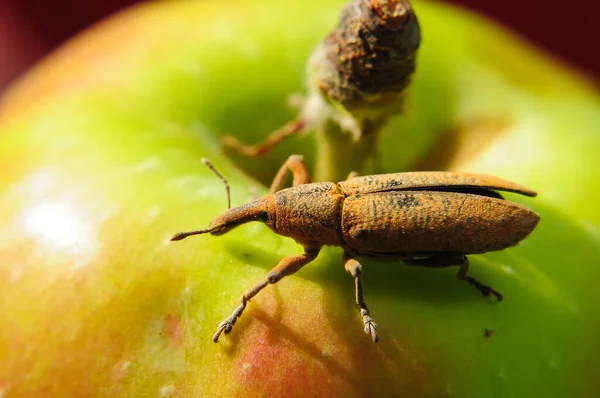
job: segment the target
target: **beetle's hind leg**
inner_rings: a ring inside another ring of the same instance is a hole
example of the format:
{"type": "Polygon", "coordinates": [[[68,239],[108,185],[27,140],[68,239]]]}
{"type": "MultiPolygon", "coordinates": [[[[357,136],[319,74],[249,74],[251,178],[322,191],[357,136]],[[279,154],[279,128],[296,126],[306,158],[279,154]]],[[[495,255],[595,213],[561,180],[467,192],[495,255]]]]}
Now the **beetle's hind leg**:
{"type": "Polygon", "coordinates": [[[498,301],[502,301],[503,297],[499,292],[487,285],[483,284],[474,278],[468,275],[467,276],[470,264],[467,256],[462,256],[462,264],[460,264],[460,268],[456,278],[463,280],[467,282],[474,287],[485,296],[489,296],[494,295],[498,301]]]}
{"type": "Polygon", "coordinates": [[[503,297],[499,292],[489,286],[482,283],[470,276],[468,274],[470,264],[466,255],[453,255],[441,254],[439,255],[417,259],[412,258],[403,260],[406,264],[427,267],[440,268],[457,265],[460,266],[457,276],[458,279],[465,281],[475,288],[485,296],[495,296],[498,301],[502,301],[503,297]]]}
{"type": "Polygon", "coordinates": [[[356,304],[360,307],[363,320],[365,333],[370,335],[374,342],[378,342],[377,325],[371,317],[367,306],[363,299],[362,276],[362,265],[356,260],[345,254],[343,258],[346,271],[355,278],[355,290],[356,304]]]}

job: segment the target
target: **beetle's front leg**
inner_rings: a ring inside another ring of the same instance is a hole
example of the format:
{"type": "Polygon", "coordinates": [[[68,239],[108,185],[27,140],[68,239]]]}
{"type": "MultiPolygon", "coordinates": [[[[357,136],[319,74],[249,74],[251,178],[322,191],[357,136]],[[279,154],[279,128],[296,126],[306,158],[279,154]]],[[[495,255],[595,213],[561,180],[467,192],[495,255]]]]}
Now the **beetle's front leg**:
{"type": "Polygon", "coordinates": [[[301,155],[291,155],[281,167],[275,177],[271,185],[269,193],[272,194],[280,190],[284,187],[288,170],[293,174],[293,186],[305,184],[312,182],[311,176],[301,155]]]}
{"type": "Polygon", "coordinates": [[[246,292],[241,298],[241,304],[234,310],[232,314],[219,324],[216,332],[212,338],[213,342],[217,343],[219,338],[222,333],[228,334],[232,329],[237,320],[242,314],[248,302],[268,285],[276,283],[284,277],[293,274],[305,265],[316,258],[321,248],[305,248],[305,252],[301,255],[287,257],[281,260],[278,265],[269,272],[265,280],[259,283],[246,292]]]}
{"type": "Polygon", "coordinates": [[[345,253],[343,258],[344,262],[344,265],[347,272],[355,278],[355,291],[356,303],[361,309],[361,314],[363,319],[365,332],[371,336],[374,342],[378,342],[377,328],[377,324],[375,323],[370,315],[368,308],[363,298],[362,277],[362,265],[356,260],[345,253]]]}
{"type": "Polygon", "coordinates": [[[223,137],[222,142],[223,146],[239,153],[244,156],[253,157],[263,156],[269,153],[275,145],[289,137],[298,134],[302,132],[306,125],[306,122],[302,119],[298,119],[287,124],[272,133],[261,143],[254,145],[248,145],[244,144],[234,137],[229,135],[223,137]]]}

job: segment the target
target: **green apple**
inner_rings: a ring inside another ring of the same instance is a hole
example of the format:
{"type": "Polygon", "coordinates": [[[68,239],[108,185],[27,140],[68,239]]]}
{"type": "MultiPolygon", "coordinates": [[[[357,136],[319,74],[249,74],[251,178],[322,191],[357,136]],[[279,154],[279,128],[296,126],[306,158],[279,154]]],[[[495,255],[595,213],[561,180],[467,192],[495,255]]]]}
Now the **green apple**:
{"type": "Polygon", "coordinates": [[[227,206],[222,183],[198,161],[203,156],[210,158],[231,183],[234,206],[247,202],[254,192],[266,193],[264,185],[290,153],[301,153],[314,164],[314,144],[309,135],[284,143],[266,159],[228,159],[219,150],[219,136],[228,133],[255,142],[295,115],[285,104],[286,95],[303,90],[304,65],[311,50],[334,24],[344,1],[273,2],[266,0],[224,2],[209,0],[200,2],[165,2],[146,4],[117,15],[73,40],[31,71],[6,94],[0,104],[0,318],[0,396],[366,396],[451,397],[597,396],[600,360],[596,352],[600,318],[598,309],[599,207],[600,98],[589,82],[482,18],[436,2],[415,4],[425,34],[407,116],[391,123],[383,138],[383,164],[388,172],[419,168],[440,168],[496,174],[538,190],[539,198],[528,200],[511,196],[540,212],[542,220],[536,231],[516,248],[472,257],[472,274],[502,292],[506,299],[497,305],[455,278],[455,270],[431,270],[365,261],[365,298],[379,327],[380,342],[374,345],[364,331],[354,302],[353,281],[344,271],[339,248],[325,249],[314,263],[257,295],[231,333],[214,345],[210,339],[218,323],[234,309],[243,291],[262,279],[281,258],[302,251],[293,241],[275,235],[260,223],[244,225],[222,237],[202,236],[179,243],[168,240],[176,232],[203,227],[227,206]]]}

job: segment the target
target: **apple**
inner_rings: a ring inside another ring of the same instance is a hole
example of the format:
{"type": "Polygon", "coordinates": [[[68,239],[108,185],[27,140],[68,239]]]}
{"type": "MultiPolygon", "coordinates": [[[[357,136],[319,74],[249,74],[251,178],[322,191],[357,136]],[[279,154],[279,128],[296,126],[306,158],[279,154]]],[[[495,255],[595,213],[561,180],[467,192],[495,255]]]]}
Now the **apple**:
{"type": "Polygon", "coordinates": [[[536,231],[516,248],[472,257],[472,274],[502,292],[506,299],[497,305],[454,277],[456,269],[426,269],[364,261],[365,299],[379,325],[380,343],[374,344],[364,332],[354,301],[353,281],[343,270],[339,248],[326,248],[314,263],[257,295],[231,333],[215,345],[210,341],[218,323],[232,311],[243,291],[261,279],[281,258],[301,251],[294,241],[277,236],[259,223],[244,225],[221,237],[203,236],[181,242],[168,241],[175,232],[204,227],[227,206],[222,183],[198,161],[203,156],[210,158],[231,183],[234,206],[247,202],[254,192],[266,194],[265,184],[290,153],[301,153],[314,164],[314,145],[310,135],[285,142],[265,160],[229,158],[219,150],[219,136],[229,133],[253,143],[295,115],[284,103],[288,93],[303,91],[304,64],[311,50],[334,24],[344,1],[273,2],[266,0],[223,1],[145,3],[115,16],[74,39],[26,74],[0,101],[0,319],[0,396],[329,396],[486,397],[499,396],[590,397],[598,395],[598,316],[599,198],[600,96],[590,82],[481,17],[441,3],[416,3],[424,37],[407,116],[393,121],[383,136],[383,164],[387,171],[433,168],[492,173],[529,186],[541,194],[534,199],[507,196],[537,210],[543,219],[536,231]]]}

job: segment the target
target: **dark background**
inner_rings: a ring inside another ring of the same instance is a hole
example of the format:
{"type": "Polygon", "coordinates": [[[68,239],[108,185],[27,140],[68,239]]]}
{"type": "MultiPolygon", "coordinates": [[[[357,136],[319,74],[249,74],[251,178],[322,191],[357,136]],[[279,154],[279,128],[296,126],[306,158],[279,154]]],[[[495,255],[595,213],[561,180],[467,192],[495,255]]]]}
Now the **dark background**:
{"type": "MultiPolygon", "coordinates": [[[[489,16],[499,21],[593,77],[596,81],[600,81],[600,0],[571,0],[568,4],[563,0],[445,0],[452,3],[460,4],[489,16]]],[[[132,0],[0,0],[0,91],[28,67],[66,39],[98,20],[126,6],[137,2],[132,0]]]]}

